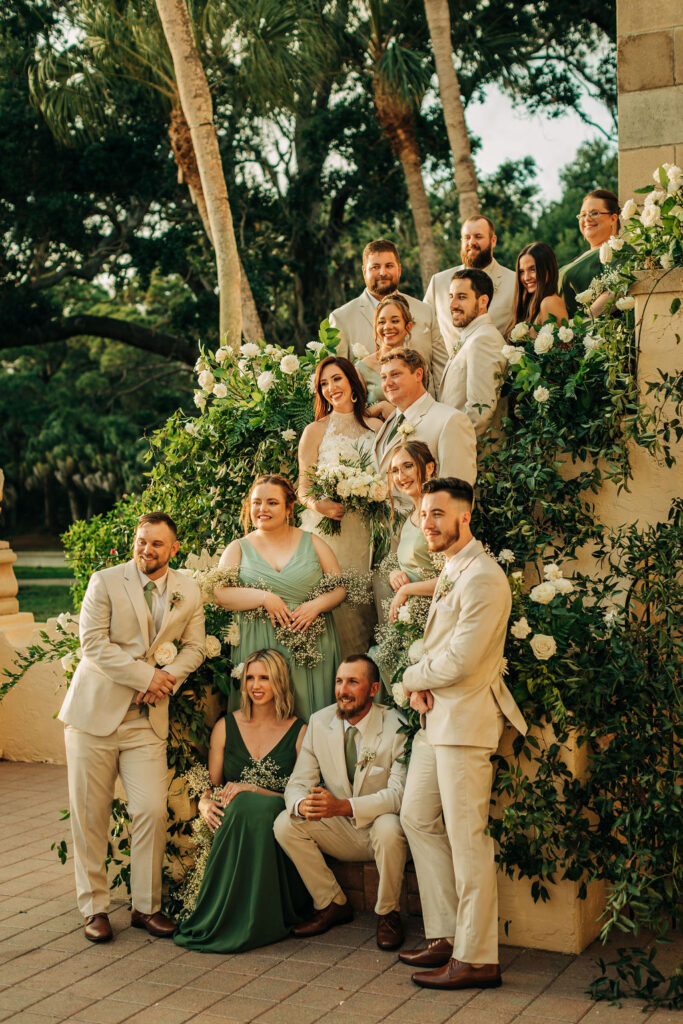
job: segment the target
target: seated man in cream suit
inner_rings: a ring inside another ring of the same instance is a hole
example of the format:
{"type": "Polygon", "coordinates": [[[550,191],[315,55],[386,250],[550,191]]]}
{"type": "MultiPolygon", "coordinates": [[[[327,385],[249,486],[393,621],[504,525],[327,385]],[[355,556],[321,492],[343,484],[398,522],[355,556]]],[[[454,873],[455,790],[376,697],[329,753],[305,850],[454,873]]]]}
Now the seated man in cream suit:
{"type": "Polygon", "coordinates": [[[176,925],[161,913],[162,860],[165,847],[167,814],[167,746],[169,698],[204,659],[204,616],[200,590],[193,580],[167,566],[178,548],[175,523],[164,513],[150,513],[139,518],[132,561],[93,573],[80,612],[80,639],[83,655],[58,716],[64,724],[78,906],[85,919],[85,935],[91,942],[105,942],[113,937],[108,917],[109,895],[105,865],[111,809],[117,774],[125,787],[131,821],[131,868],[132,924],[160,937],[172,936],[176,925]]]}
{"type": "Polygon", "coordinates": [[[484,433],[494,418],[501,384],[507,363],[502,353],[504,338],[493,323],[487,311],[493,292],[492,281],[482,270],[462,269],[454,272],[450,287],[450,307],[454,325],[460,330],[459,347],[447,364],[437,397],[440,402],[465,412],[474,426],[477,437],[484,433]]]}
{"type": "Polygon", "coordinates": [[[473,217],[463,223],[461,233],[461,264],[438,273],[432,277],[423,300],[435,310],[442,335],[451,354],[457,350],[460,328],[454,324],[451,314],[449,289],[454,271],[466,268],[482,270],[489,276],[493,284],[494,293],[488,311],[496,328],[504,334],[513,311],[516,280],[515,272],[502,266],[495,260],[493,253],[497,240],[493,221],[483,215],[473,217]]]}
{"type": "Polygon", "coordinates": [[[403,686],[412,707],[421,714],[422,728],[414,739],[401,817],[415,864],[423,912],[427,948],[400,953],[400,960],[413,966],[438,969],[414,973],[412,980],[423,987],[449,989],[496,987],[501,983],[498,955],[497,885],[493,838],[486,835],[493,778],[491,759],[498,746],[506,718],[521,733],[526,733],[525,721],[502,679],[503,653],[512,599],[506,574],[470,532],[473,489],[463,480],[436,478],[425,483],[421,512],[422,528],[430,550],[444,553],[447,560],[434,595],[425,628],[423,658],[403,672],[403,686]]]}
{"type": "MultiPolygon", "coordinates": [[[[376,434],[373,446],[373,455],[381,474],[386,474],[392,451],[405,440],[423,441],[436,458],[440,474],[455,475],[474,484],[476,477],[476,440],[474,428],[465,413],[436,401],[428,394],[424,386],[424,362],[415,350],[404,349],[389,353],[381,359],[382,388],[387,399],[397,408],[376,434]]],[[[402,496],[398,495],[397,500],[400,505],[402,496]]]]}
{"type": "Polygon", "coordinates": [[[353,911],[322,854],[327,853],[341,860],[375,860],[380,875],[376,907],[378,947],[395,950],[403,941],[399,904],[407,847],[398,817],[405,781],[405,765],[401,762],[406,736],[398,731],[402,723],[396,711],[372,702],[380,686],[377,665],[365,655],[351,655],[339,665],[335,686],[336,704],[312,715],[300,754],[283,796],[287,807],[274,822],[275,837],[294,864],[312,896],[315,910],[312,918],[292,930],[296,937],[307,937],[325,932],[331,927],[353,920],[353,911]]]}
{"type": "MultiPolygon", "coordinates": [[[[379,238],[367,244],[364,250],[362,260],[362,270],[366,288],[359,296],[332,312],[329,318],[330,325],[340,330],[340,338],[336,354],[350,358],[359,358],[354,350],[358,344],[366,353],[375,353],[374,321],[375,309],[381,299],[399,289],[401,267],[398,251],[393,242],[379,238]]],[[[411,347],[420,352],[429,371],[430,389],[436,394],[448,356],[448,352],[441,335],[437,318],[432,307],[411,296],[401,293],[408,303],[413,325],[411,329],[411,347]]]]}

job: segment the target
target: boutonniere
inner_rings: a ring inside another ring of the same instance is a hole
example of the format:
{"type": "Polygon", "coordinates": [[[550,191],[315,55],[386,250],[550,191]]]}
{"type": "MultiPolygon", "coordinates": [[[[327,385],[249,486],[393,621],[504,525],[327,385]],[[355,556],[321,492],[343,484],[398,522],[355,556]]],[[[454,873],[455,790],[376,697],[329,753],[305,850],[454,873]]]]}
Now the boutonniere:
{"type": "Polygon", "coordinates": [[[415,432],[415,426],[411,423],[404,419],[402,423],[397,427],[397,433],[404,437],[404,438],[411,434],[415,432]]]}
{"type": "Polygon", "coordinates": [[[169,606],[169,610],[173,610],[176,604],[180,604],[184,600],[184,596],[181,592],[176,590],[171,595],[169,606]]]}
{"type": "Polygon", "coordinates": [[[453,589],[454,583],[445,573],[440,577],[436,592],[436,599],[438,600],[449,593],[453,589]]]}
{"type": "Polygon", "coordinates": [[[356,764],[356,767],[363,770],[376,759],[376,752],[367,748],[363,748],[360,752],[359,759],[356,764]]]}

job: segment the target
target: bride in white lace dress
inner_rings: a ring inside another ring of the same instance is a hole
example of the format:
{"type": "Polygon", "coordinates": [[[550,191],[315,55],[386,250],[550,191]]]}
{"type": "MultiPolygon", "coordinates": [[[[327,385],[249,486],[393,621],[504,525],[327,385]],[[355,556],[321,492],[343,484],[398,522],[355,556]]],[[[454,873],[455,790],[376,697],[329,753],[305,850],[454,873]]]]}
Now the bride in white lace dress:
{"type": "MultiPolygon", "coordinates": [[[[352,363],[344,357],[332,356],[323,360],[317,368],[315,379],[315,421],[305,428],[299,442],[299,498],[306,507],[300,526],[305,530],[320,535],[319,524],[323,516],[341,521],[341,532],[335,536],[322,535],[337,557],[342,571],[351,570],[366,573],[370,570],[372,556],[369,528],[357,512],[346,512],[341,504],[330,499],[315,501],[309,494],[306,473],[313,465],[337,462],[340,456],[357,457],[359,450],[371,451],[375,433],[381,425],[381,421],[367,416],[365,387],[352,363]]],[[[366,652],[372,641],[374,625],[374,611],[372,605],[355,608],[342,603],[333,613],[339,636],[342,658],[350,654],[366,652]]]]}

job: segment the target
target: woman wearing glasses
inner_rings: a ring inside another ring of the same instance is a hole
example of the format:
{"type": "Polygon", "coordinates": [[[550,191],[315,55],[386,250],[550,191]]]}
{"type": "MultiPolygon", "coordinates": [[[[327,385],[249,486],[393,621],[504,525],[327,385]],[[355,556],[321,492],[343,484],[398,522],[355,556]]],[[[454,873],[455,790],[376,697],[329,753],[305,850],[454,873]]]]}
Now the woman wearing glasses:
{"type": "MultiPolygon", "coordinates": [[[[600,246],[619,231],[620,227],[619,213],[620,209],[618,197],[612,192],[604,189],[597,189],[588,193],[583,202],[578,216],[579,230],[591,248],[560,270],[559,285],[559,292],[565,303],[570,317],[574,316],[578,308],[576,295],[588,289],[593,279],[602,275],[602,266],[599,256],[600,246]]],[[[594,306],[605,304],[598,299],[594,306]]],[[[593,307],[594,314],[599,311],[593,307]]]]}

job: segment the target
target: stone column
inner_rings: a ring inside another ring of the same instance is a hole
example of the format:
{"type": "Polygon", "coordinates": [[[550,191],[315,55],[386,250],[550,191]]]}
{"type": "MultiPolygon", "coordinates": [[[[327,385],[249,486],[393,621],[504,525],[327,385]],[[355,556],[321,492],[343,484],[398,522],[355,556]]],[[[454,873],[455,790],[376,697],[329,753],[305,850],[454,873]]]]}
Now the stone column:
{"type": "Polygon", "coordinates": [[[683,3],[679,0],[617,0],[619,161],[619,190],[622,203],[632,196],[633,190],[652,182],[652,170],[664,162],[683,165],[683,3]]]}

